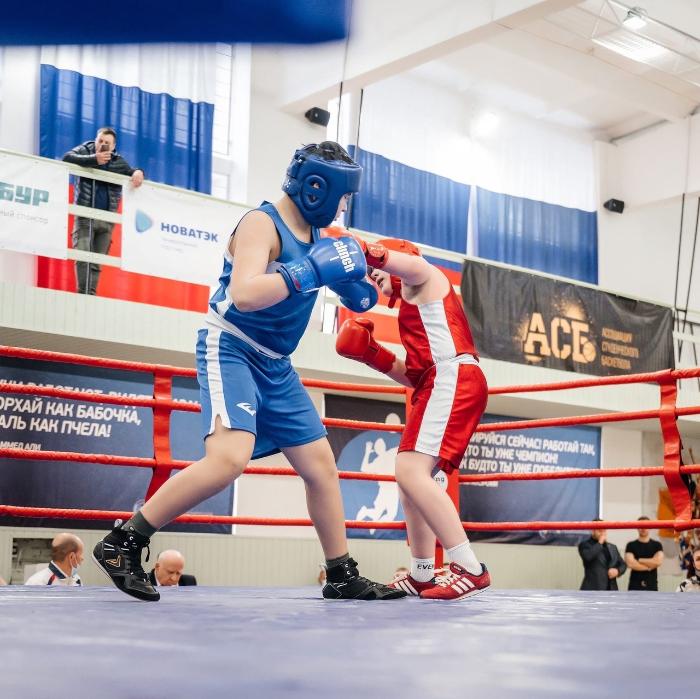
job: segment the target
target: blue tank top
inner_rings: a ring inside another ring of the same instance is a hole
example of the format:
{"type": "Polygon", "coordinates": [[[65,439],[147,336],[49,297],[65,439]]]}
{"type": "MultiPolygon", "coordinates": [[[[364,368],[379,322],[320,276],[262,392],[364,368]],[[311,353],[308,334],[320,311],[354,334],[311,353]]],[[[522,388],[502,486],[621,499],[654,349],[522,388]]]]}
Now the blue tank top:
{"type": "MultiPolygon", "coordinates": [[[[219,278],[219,287],[209,301],[210,313],[210,321],[248,341],[252,340],[252,344],[262,351],[266,349],[283,356],[291,354],[297,346],[308,324],[318,292],[291,295],[282,301],[268,308],[251,312],[243,313],[236,308],[230,295],[230,286],[233,267],[233,260],[227,246],[224,255],[224,263],[222,272],[219,278]]],[[[258,209],[272,218],[280,240],[281,251],[277,259],[268,265],[267,273],[275,273],[280,264],[305,256],[320,238],[320,230],[312,226],[312,243],[305,243],[299,240],[284,223],[274,205],[264,201],[258,209]]]]}

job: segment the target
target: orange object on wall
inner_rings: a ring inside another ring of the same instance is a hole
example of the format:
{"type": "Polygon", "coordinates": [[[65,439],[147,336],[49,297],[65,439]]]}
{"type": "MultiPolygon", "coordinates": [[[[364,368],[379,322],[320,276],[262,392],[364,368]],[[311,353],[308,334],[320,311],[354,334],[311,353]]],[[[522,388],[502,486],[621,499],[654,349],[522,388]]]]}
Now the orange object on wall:
{"type": "MultiPolygon", "coordinates": [[[[670,492],[668,488],[664,488],[658,490],[658,495],[657,518],[661,520],[674,520],[676,516],[670,492]]],[[[677,534],[674,529],[659,529],[658,532],[660,537],[676,539],[677,534]]]]}

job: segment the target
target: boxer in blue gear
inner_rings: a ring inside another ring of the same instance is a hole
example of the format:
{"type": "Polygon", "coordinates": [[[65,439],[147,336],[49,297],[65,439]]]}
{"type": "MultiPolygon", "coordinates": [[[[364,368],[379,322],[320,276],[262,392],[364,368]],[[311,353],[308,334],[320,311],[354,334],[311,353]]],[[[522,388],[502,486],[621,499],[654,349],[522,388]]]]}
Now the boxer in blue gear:
{"type": "Polygon", "coordinates": [[[346,210],[349,197],[359,190],[361,169],[337,143],[325,142],[296,151],[283,184],[284,195],[274,204],[266,202],[243,217],[229,239],[218,289],[210,299],[206,325],[199,333],[196,350],[206,456],[168,480],[130,520],[118,524],[94,549],[93,558],[119,589],[142,600],[155,601],[160,598],[141,567],[142,552],[158,529],[235,481],[251,459],[281,451],[304,481],[308,508],[326,558],[328,580],[321,594],[328,599],[386,600],[404,597],[404,593],[360,576],[356,562],[349,557],[336,464],[321,420],[289,358],[305,331],[320,286],[329,285],[352,310],[369,310],[377,301],[377,290],[366,279],[366,264],[358,244],[350,238],[321,239],[319,226],[326,226],[346,210]]]}

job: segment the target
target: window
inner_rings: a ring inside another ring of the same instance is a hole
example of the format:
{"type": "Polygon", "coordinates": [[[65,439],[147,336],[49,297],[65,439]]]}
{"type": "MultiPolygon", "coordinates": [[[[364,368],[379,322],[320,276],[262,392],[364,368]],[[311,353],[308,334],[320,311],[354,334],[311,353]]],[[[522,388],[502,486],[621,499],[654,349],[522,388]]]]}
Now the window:
{"type": "Polygon", "coordinates": [[[226,200],[228,199],[229,181],[229,176],[224,174],[216,173],[212,173],[212,182],[211,195],[218,198],[226,200]]]}
{"type": "Polygon", "coordinates": [[[233,58],[232,45],[217,43],[216,48],[216,67],[213,133],[213,149],[214,153],[225,156],[229,156],[230,144],[231,96],[233,58]]]}

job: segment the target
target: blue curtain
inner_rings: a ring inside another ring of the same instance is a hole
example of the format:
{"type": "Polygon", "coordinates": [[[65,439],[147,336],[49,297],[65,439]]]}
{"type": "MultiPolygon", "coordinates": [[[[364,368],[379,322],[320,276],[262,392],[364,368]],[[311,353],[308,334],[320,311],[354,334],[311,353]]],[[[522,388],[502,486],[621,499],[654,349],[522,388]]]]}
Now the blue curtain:
{"type": "Polygon", "coordinates": [[[118,134],[117,150],[133,167],[142,168],[148,179],[205,193],[211,193],[213,104],[146,92],[135,87],[122,87],[103,80],[47,65],[41,65],[40,125],[40,155],[50,158],[61,158],[65,152],[85,141],[94,139],[98,128],[107,125],[112,126],[118,134]]]}
{"type": "Polygon", "coordinates": [[[477,187],[476,219],[477,253],[480,257],[511,264],[591,283],[598,283],[597,212],[589,212],[493,192],[477,187]]]}
{"type": "Polygon", "coordinates": [[[382,156],[350,146],[350,152],[364,169],[362,189],[352,200],[349,222],[350,226],[373,233],[394,237],[399,237],[464,254],[466,247],[467,223],[470,186],[393,161],[382,156]]]}

